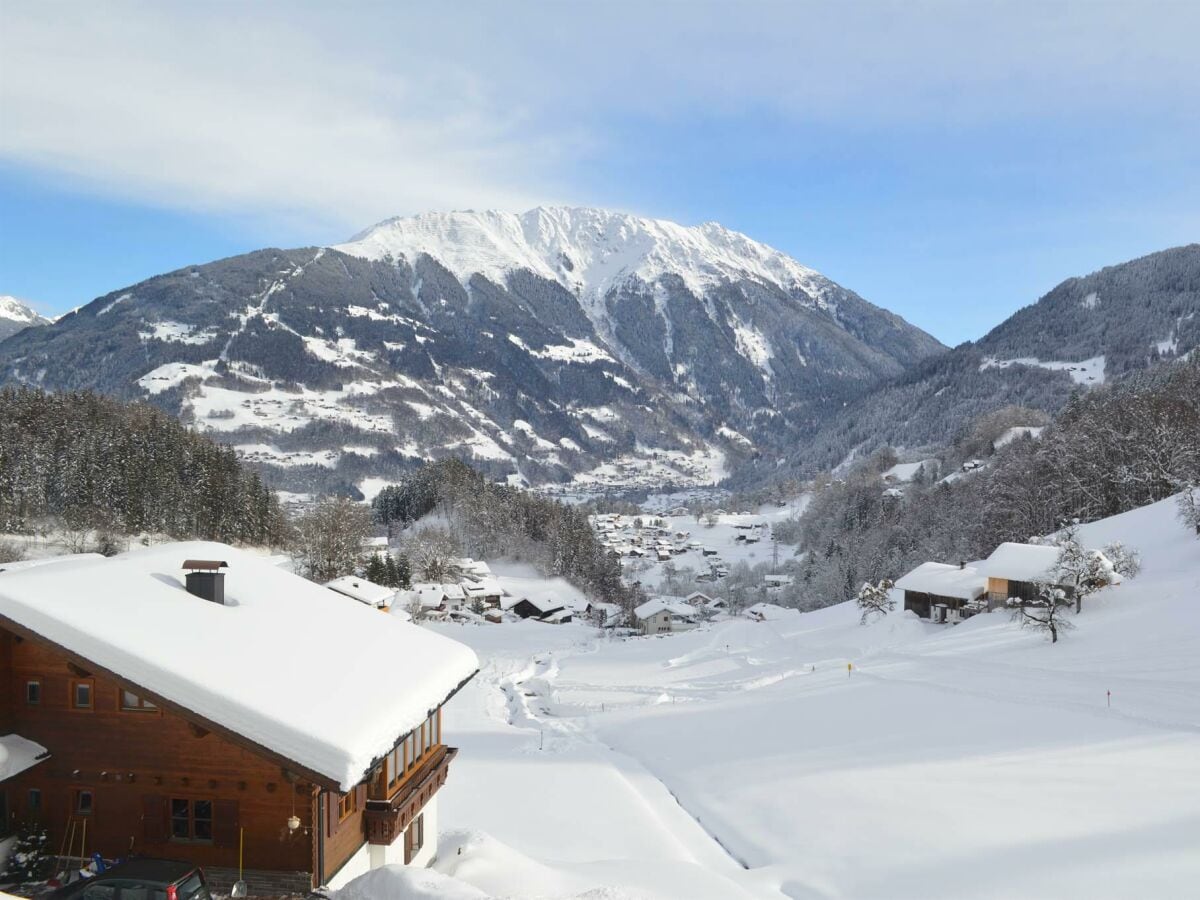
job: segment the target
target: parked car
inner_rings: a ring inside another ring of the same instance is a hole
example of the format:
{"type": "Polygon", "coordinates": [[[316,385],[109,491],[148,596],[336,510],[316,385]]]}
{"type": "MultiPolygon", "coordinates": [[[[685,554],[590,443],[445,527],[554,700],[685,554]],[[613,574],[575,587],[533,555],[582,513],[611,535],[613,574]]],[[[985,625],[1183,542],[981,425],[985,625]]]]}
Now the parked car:
{"type": "Polygon", "coordinates": [[[176,860],[148,858],[137,858],[118,864],[98,875],[66,885],[50,895],[55,900],[168,900],[211,900],[211,894],[201,868],[192,863],[176,860]]]}

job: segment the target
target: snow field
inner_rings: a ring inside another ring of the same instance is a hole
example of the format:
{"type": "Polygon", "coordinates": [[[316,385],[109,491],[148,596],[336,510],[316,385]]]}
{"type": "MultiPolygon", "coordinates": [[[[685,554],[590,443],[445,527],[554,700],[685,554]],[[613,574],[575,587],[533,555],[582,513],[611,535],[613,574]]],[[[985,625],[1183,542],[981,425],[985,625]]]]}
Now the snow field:
{"type": "Polygon", "coordinates": [[[442,805],[443,822],[456,848],[437,869],[492,896],[961,898],[968,897],[1187,898],[1200,880],[1200,544],[1176,519],[1172,502],[1165,502],[1082,528],[1087,544],[1119,539],[1143,553],[1141,576],[1092,597],[1073,629],[1056,646],[997,611],[954,626],[934,626],[901,611],[863,627],[852,604],[760,622],[729,620],[670,636],[611,641],[582,626],[435,627],[475,648],[484,670],[447,709],[447,733],[462,749],[442,805]],[[525,888],[505,874],[520,869],[510,854],[552,870],[525,888]]]}

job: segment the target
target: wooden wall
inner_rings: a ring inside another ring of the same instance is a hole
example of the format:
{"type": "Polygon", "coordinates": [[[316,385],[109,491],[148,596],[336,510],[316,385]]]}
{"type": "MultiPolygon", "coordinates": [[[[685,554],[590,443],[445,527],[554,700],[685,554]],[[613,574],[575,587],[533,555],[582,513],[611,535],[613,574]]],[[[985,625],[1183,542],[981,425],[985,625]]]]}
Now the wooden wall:
{"type": "MultiPolygon", "coordinates": [[[[50,828],[51,851],[58,853],[73,819],[76,829],[73,853],[79,854],[84,818],[88,819],[86,854],[99,851],[111,859],[130,853],[188,859],[202,865],[237,867],[238,861],[237,830],[244,829],[246,869],[313,872],[315,868],[312,822],[317,788],[303,781],[290,782],[281,767],[215,734],[195,730],[182,716],[167,712],[129,712],[120,710],[120,684],[95,675],[92,710],[73,709],[70,694],[71,680],[79,677],[59,651],[30,639],[22,640],[0,629],[0,673],[3,677],[0,717],[7,716],[8,729],[49,748],[51,757],[5,783],[12,820],[30,817],[29,789],[42,791],[41,820],[50,828]],[[180,842],[170,838],[170,822],[164,820],[172,798],[212,800],[222,814],[210,842],[180,842]],[[94,794],[94,811],[85,817],[73,817],[75,792],[87,788],[94,794]],[[41,704],[27,705],[24,686],[29,679],[41,680],[41,704]],[[286,824],[294,809],[305,827],[291,834],[286,824]]],[[[181,635],[179,652],[196,652],[181,635]]]]}

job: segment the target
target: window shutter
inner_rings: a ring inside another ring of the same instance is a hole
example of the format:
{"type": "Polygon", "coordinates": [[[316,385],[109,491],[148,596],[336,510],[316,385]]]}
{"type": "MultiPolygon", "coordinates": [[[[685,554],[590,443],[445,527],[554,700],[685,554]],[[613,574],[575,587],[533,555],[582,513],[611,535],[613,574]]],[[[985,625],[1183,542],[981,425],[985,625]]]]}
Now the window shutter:
{"type": "Polygon", "coordinates": [[[238,842],[240,822],[239,813],[239,805],[237,800],[219,799],[213,801],[213,817],[212,830],[214,847],[230,847],[237,846],[238,842]]]}
{"type": "Polygon", "coordinates": [[[325,795],[326,818],[327,836],[331,837],[338,831],[340,814],[339,807],[339,795],[333,791],[327,791],[325,795]]]}
{"type": "Polygon", "coordinates": [[[404,853],[405,865],[411,864],[413,857],[413,834],[415,823],[404,831],[404,853]]]}
{"type": "Polygon", "coordinates": [[[167,830],[167,801],[162,795],[144,795],[142,801],[143,840],[149,843],[161,843],[166,840],[167,830]]]}

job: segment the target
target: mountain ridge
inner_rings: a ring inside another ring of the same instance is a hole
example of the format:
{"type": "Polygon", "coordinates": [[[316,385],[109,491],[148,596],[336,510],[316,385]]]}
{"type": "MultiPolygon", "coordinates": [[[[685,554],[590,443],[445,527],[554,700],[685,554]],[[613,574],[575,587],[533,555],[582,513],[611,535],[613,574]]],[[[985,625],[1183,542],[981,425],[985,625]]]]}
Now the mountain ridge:
{"type": "Polygon", "coordinates": [[[918,457],[922,450],[945,446],[965,432],[978,417],[1004,406],[1025,406],[1053,414],[1063,407],[1075,391],[1134,374],[1160,363],[1185,358],[1200,346],[1200,244],[1188,244],[1159,251],[1065,280],[1000,323],[977,341],[963,343],[944,354],[918,362],[893,382],[857,400],[814,432],[810,442],[771,466],[748,466],[740,475],[744,485],[785,472],[791,475],[812,475],[886,445],[918,457]]]}
{"type": "Polygon", "coordinates": [[[0,344],[0,378],[50,389],[91,387],[128,398],[149,399],[233,444],[285,486],[352,490],[401,471],[418,459],[467,455],[495,476],[597,492],[628,485],[707,484],[758,453],[776,455],[833,411],[944,348],[927,334],[773,249],[715,225],[688,227],[605,211],[555,208],[520,214],[440,214],[389,220],[362,233],[357,246],[260,251],[177,270],[98,298],[54,325],[0,344]],[[555,274],[546,259],[570,266],[555,274]]]}

